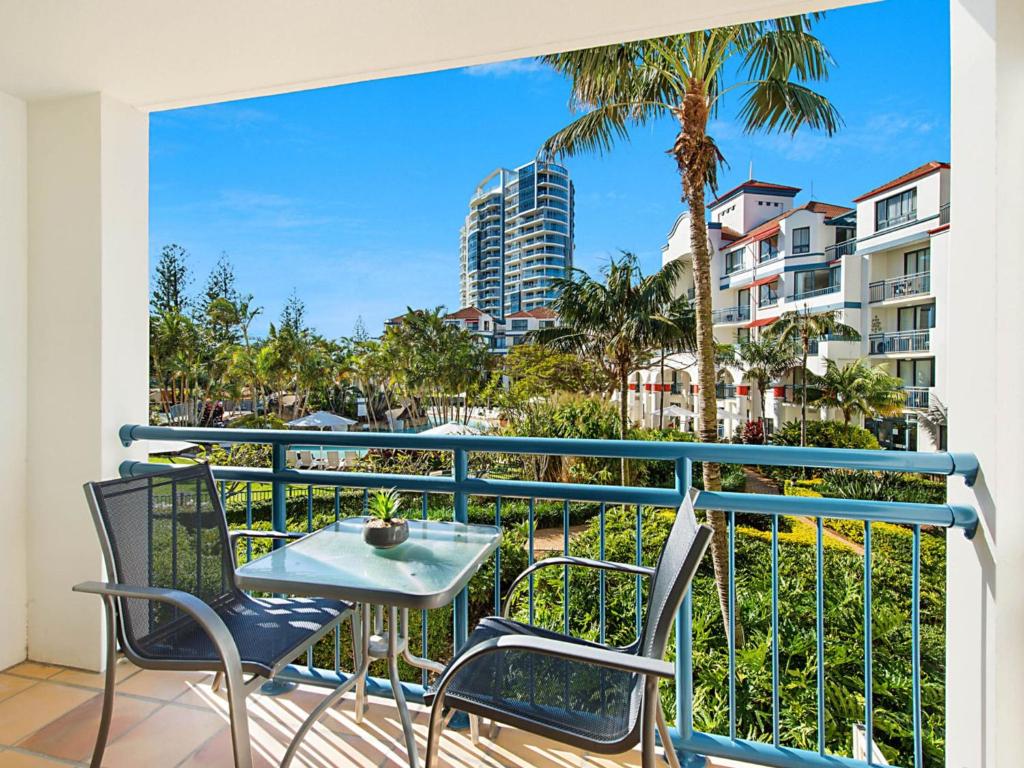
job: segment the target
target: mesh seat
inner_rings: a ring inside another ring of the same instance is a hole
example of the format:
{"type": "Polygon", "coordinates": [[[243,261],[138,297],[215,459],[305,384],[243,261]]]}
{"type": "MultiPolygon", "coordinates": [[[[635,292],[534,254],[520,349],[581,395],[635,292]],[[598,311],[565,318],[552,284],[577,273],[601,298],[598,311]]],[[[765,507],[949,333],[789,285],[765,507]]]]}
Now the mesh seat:
{"type": "MultiPolygon", "coordinates": [[[[253,599],[241,591],[234,583],[234,556],[229,541],[225,516],[210,470],[205,464],[132,479],[122,479],[92,484],[103,532],[108,540],[114,568],[113,580],[130,585],[171,588],[191,593],[212,607],[225,623],[236,645],[246,672],[270,676],[310,641],[352,609],[348,603],[324,599],[253,599]]],[[[192,618],[172,605],[145,600],[119,599],[119,628],[122,646],[139,660],[166,661],[216,669],[222,664],[209,635],[192,618]]]]}
{"type": "MultiPolygon", "coordinates": [[[[569,659],[516,650],[503,650],[480,656],[465,664],[453,677],[445,693],[445,703],[463,711],[489,718],[496,717],[515,726],[556,731],[559,735],[568,733],[588,741],[596,751],[606,743],[614,753],[634,729],[639,713],[643,680],[639,675],[600,667],[569,659]]],[[[529,635],[573,642],[585,647],[605,647],[499,617],[487,617],[480,622],[468,639],[464,651],[493,638],[510,635],[529,635]]],[[[432,703],[433,694],[432,690],[425,695],[426,704],[432,703]]]]}

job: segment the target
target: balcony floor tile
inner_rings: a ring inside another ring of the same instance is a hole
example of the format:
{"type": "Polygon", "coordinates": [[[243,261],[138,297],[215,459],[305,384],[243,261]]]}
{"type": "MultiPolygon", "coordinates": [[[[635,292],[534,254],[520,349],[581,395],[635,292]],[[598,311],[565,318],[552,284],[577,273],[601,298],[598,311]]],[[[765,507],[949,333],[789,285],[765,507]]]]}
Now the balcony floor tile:
{"type": "Polygon", "coordinates": [[[0,702],[0,744],[12,745],[97,695],[94,691],[67,686],[40,682],[0,702]]]}

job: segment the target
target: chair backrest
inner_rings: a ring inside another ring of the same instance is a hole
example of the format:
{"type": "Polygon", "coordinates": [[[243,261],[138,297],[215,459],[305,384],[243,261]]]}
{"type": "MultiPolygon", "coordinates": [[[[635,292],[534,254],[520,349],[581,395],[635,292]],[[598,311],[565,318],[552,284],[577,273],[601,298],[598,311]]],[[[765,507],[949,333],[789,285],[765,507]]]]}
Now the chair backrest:
{"type": "MultiPolygon", "coordinates": [[[[169,470],[141,477],[89,483],[85,487],[105,558],[109,581],[125,584],[179,589],[190,593],[211,604],[238,596],[225,516],[209,465],[202,464],[169,470]]],[[[146,646],[181,619],[177,611],[167,605],[139,600],[119,600],[119,612],[122,640],[140,655],[146,655],[146,646]]]]}
{"type": "Polygon", "coordinates": [[[711,540],[712,530],[708,525],[697,525],[694,510],[695,491],[691,491],[678,509],[675,521],[659,557],[651,583],[648,599],[648,608],[637,648],[637,654],[653,658],[663,658],[676,615],[711,540]]]}

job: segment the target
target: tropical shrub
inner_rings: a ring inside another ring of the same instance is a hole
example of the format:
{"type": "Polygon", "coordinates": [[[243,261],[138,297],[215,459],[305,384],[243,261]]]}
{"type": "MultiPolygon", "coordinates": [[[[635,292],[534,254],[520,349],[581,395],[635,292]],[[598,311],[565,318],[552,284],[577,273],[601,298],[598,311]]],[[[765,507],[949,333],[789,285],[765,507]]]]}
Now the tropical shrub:
{"type": "Polygon", "coordinates": [[[822,475],[821,493],[826,496],[842,498],[921,503],[942,504],[946,502],[946,484],[942,481],[910,473],[895,473],[841,470],[829,470],[822,475]]]}
{"type": "MultiPolygon", "coordinates": [[[[878,440],[867,430],[858,426],[837,421],[826,420],[824,421],[809,421],[806,426],[808,446],[832,448],[867,449],[879,449],[878,440]]],[[[771,435],[771,443],[777,445],[800,446],[800,421],[793,420],[786,423],[771,435]]]]}

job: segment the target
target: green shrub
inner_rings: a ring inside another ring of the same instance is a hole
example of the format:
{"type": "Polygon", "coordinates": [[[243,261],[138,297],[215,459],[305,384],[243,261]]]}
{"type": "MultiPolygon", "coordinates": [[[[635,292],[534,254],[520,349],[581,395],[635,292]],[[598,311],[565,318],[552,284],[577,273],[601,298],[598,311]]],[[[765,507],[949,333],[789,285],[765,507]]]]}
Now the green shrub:
{"type": "Polygon", "coordinates": [[[823,474],[821,486],[822,495],[839,498],[938,504],[944,504],[946,500],[946,483],[911,473],[902,473],[838,470],[829,470],[823,474]]]}
{"type": "MultiPolygon", "coordinates": [[[[867,430],[858,426],[837,421],[826,420],[824,421],[808,421],[806,425],[806,445],[817,447],[861,449],[879,449],[878,440],[867,430]]],[[[800,446],[800,421],[793,420],[786,423],[771,435],[771,443],[777,445],[800,446]]]]}

